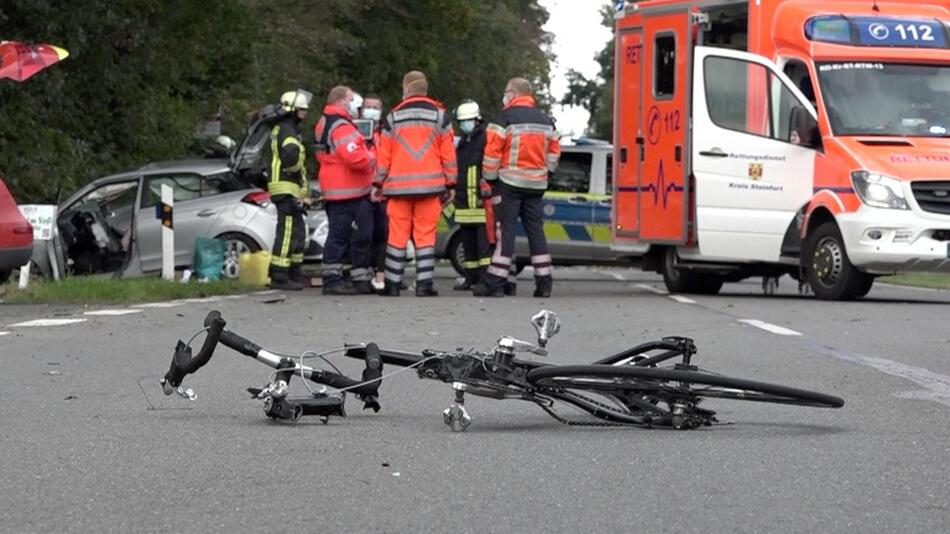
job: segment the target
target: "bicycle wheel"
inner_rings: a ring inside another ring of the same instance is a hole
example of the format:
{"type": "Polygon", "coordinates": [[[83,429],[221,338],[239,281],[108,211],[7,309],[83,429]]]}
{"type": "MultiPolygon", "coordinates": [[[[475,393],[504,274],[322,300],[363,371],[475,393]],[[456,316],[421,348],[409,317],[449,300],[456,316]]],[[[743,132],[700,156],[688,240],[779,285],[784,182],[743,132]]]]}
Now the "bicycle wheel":
{"type": "Polygon", "coordinates": [[[575,366],[549,366],[530,371],[526,376],[526,381],[539,388],[584,390],[600,394],[619,395],[630,393],[640,393],[665,401],[706,397],[818,407],[839,408],[845,404],[841,398],[816,392],[779,385],[733,378],[696,371],[653,368],[649,367],[598,365],[579,365],[575,366]]]}

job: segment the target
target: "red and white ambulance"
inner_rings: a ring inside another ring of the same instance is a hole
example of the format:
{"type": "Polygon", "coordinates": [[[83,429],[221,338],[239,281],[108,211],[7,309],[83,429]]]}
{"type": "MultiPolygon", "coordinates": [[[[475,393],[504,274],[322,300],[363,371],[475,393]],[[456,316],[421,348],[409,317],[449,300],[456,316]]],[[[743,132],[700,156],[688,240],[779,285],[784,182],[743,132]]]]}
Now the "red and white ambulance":
{"type": "Polygon", "coordinates": [[[625,3],[617,13],[615,78],[614,185],[612,218],[613,248],[632,257],[644,257],[644,268],[661,271],[669,291],[717,293],[724,282],[755,276],[789,275],[808,282],[819,299],[851,299],[867,295],[875,276],[904,271],[950,271],[950,0],[855,0],[650,0],[625,3]]]}

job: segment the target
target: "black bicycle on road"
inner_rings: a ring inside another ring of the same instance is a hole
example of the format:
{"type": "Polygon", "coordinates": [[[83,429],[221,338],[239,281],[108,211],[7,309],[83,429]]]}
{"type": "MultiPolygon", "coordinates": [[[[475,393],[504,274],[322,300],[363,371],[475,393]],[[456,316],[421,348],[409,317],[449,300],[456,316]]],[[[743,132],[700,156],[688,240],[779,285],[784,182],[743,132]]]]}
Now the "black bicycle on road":
{"type": "Polygon", "coordinates": [[[443,413],[443,421],[454,431],[464,431],[472,421],[464,405],[466,393],[496,399],[519,399],[533,403],[561,423],[572,425],[660,427],[691,429],[716,423],[715,412],[699,406],[708,398],[739,400],[839,409],[845,402],[839,397],[791,387],[728,377],[698,367],[693,360],[697,350],[691,338],[671,337],[645,343],[586,365],[552,365],[515,357],[520,353],[547,356],[547,342],[561,327],[555,312],[543,310],[531,318],[538,336],[536,344],[503,335],[491,351],[462,350],[446,351],[427,349],[419,353],[380,349],[375,343],[348,346],[332,352],[290,355],[271,352],[230,331],[219,312],[210,312],[205,320],[206,337],[198,354],[192,358],[190,344],[179,341],[169,371],[161,381],[166,394],[177,393],[194,400],[194,392],[181,388],[183,378],[208,363],[218,342],[276,369],[271,380],[265,387],[248,389],[253,397],[264,400],[264,413],[272,418],[296,421],[304,415],[317,415],[325,424],[330,416],[345,416],[344,403],[346,392],[355,394],[367,408],[379,412],[379,387],[384,377],[407,370],[415,370],[419,377],[453,384],[455,399],[443,413]],[[365,366],[360,380],[343,375],[325,356],[341,352],[348,357],[364,360],[365,366]],[[325,387],[304,396],[290,397],[287,390],[293,376],[325,387]],[[594,417],[585,419],[571,419],[557,411],[561,404],[571,406],[594,417]],[[323,360],[335,370],[317,368],[304,363],[317,357],[323,360]],[[403,369],[384,375],[384,366],[397,366],[403,369]]]}

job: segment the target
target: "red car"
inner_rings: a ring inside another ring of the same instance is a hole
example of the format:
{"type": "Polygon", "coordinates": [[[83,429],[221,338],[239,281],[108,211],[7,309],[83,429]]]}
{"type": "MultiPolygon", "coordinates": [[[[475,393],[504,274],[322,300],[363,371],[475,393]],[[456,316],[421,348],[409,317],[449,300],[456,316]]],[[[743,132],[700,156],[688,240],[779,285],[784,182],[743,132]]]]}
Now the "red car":
{"type": "Polygon", "coordinates": [[[15,200],[0,176],[0,283],[4,282],[10,277],[11,271],[24,265],[28,262],[31,256],[33,247],[33,228],[29,221],[22,215],[15,200]]]}

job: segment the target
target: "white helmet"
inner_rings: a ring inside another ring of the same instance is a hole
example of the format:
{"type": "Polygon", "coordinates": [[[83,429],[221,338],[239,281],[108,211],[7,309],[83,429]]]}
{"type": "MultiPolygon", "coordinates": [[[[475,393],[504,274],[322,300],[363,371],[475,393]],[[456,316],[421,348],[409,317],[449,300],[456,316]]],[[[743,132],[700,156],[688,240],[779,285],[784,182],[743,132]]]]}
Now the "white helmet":
{"type": "Polygon", "coordinates": [[[226,135],[220,135],[215,138],[214,142],[229,152],[235,147],[236,142],[230,137],[226,135]]]}
{"type": "Polygon", "coordinates": [[[462,121],[460,120],[476,119],[481,117],[479,105],[473,100],[466,100],[459,105],[456,110],[456,116],[457,120],[462,121]]]}
{"type": "Polygon", "coordinates": [[[308,109],[313,96],[310,92],[300,89],[293,91],[289,91],[282,94],[280,98],[280,103],[285,112],[289,112],[301,109],[308,109]]]}

